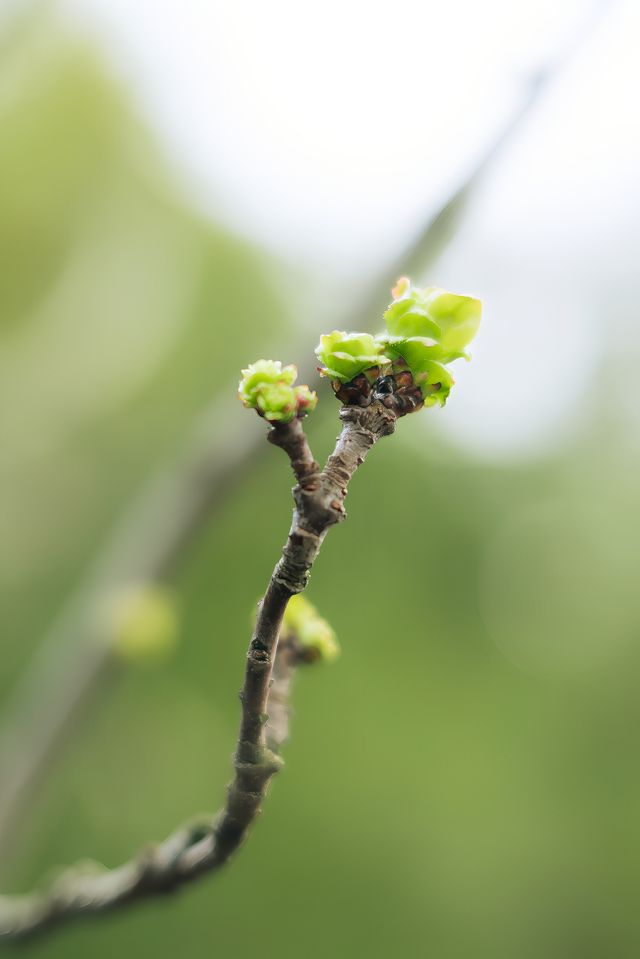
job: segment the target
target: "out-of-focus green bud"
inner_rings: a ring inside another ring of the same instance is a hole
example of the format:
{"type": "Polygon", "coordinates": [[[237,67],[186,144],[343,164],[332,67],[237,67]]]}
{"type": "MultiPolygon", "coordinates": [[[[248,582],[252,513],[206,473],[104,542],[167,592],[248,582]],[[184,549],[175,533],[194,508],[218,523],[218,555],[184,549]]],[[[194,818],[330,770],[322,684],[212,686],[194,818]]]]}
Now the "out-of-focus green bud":
{"type": "Polygon", "coordinates": [[[305,385],[292,387],[298,373],[294,365],[284,366],[279,361],[267,360],[259,360],[242,371],[243,376],[239,384],[238,396],[246,407],[256,409],[259,414],[272,423],[289,422],[297,416],[302,416],[314,409],[317,402],[317,395],[305,385]]]}
{"type": "Polygon", "coordinates": [[[477,333],[481,318],[481,302],[474,298],[451,293],[436,287],[418,288],[412,287],[408,278],[402,276],[392,291],[394,298],[384,315],[388,331],[392,337],[411,338],[428,338],[434,341],[433,358],[446,363],[465,355],[464,350],[477,333]]]}
{"type": "Polygon", "coordinates": [[[157,661],[165,659],[172,653],[177,643],[179,622],[175,598],[169,590],[155,584],[142,584],[123,589],[111,599],[107,614],[110,621],[113,649],[117,656],[126,661],[157,661]]]}
{"type": "Polygon", "coordinates": [[[335,633],[327,621],[320,616],[315,606],[298,593],[290,599],[285,612],[283,623],[283,629],[295,636],[298,641],[310,654],[310,658],[330,662],[334,661],[339,655],[340,650],[335,633]]]}
{"type": "Polygon", "coordinates": [[[328,334],[321,336],[319,344],[315,351],[318,358],[324,367],[321,371],[322,375],[328,376],[343,383],[349,382],[359,374],[368,369],[388,362],[388,358],[383,353],[381,342],[368,333],[350,333],[339,331],[334,331],[328,334]]]}

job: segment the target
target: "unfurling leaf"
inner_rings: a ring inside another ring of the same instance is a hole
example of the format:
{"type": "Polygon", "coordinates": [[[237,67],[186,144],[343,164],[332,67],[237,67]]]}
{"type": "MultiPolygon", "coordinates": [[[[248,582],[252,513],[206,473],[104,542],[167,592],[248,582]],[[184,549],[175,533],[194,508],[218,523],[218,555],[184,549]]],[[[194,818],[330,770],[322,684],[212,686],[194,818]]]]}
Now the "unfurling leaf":
{"type": "Polygon", "coordinates": [[[366,370],[388,362],[381,343],[377,338],[367,333],[350,333],[339,331],[334,331],[321,337],[315,352],[322,365],[321,374],[344,383],[351,381],[359,374],[366,370]]]}
{"type": "Polygon", "coordinates": [[[434,342],[433,358],[446,363],[464,355],[464,349],[477,334],[481,318],[481,303],[478,299],[451,293],[436,287],[417,288],[412,286],[404,276],[393,289],[394,299],[384,314],[389,336],[405,339],[416,338],[428,338],[434,342]]]}

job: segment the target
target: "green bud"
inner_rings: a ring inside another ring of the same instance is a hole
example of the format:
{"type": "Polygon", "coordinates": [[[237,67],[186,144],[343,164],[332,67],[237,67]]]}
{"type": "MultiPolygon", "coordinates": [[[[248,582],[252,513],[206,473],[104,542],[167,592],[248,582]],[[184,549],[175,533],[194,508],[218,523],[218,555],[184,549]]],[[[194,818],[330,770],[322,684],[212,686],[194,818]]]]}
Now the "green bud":
{"type": "Polygon", "coordinates": [[[112,647],[119,658],[129,662],[166,659],[173,651],[177,643],[178,635],[178,616],[175,599],[172,593],[163,587],[153,584],[144,584],[124,589],[113,597],[109,604],[108,617],[111,627],[112,647]]]}
{"type": "Polygon", "coordinates": [[[298,372],[294,365],[282,366],[280,361],[267,360],[261,359],[242,370],[242,378],[239,384],[239,395],[246,407],[257,408],[257,397],[261,388],[266,384],[283,384],[291,386],[295,381],[298,372]]]}
{"type": "Polygon", "coordinates": [[[315,351],[318,358],[324,367],[321,371],[322,375],[328,376],[343,383],[349,382],[360,373],[372,367],[387,363],[388,359],[384,354],[381,342],[369,333],[348,333],[340,331],[334,331],[321,337],[319,344],[315,351]]]}
{"type": "Polygon", "coordinates": [[[313,658],[328,662],[334,661],[339,655],[340,650],[335,633],[327,621],[320,616],[315,606],[298,593],[290,599],[285,612],[283,623],[284,630],[294,634],[299,643],[308,650],[313,658]]]}
{"type": "Polygon", "coordinates": [[[279,361],[267,360],[259,360],[242,371],[243,376],[239,384],[238,396],[246,407],[256,409],[259,414],[272,423],[291,421],[295,416],[302,416],[314,409],[317,402],[317,395],[305,385],[292,387],[298,373],[294,365],[284,366],[279,361]]]}

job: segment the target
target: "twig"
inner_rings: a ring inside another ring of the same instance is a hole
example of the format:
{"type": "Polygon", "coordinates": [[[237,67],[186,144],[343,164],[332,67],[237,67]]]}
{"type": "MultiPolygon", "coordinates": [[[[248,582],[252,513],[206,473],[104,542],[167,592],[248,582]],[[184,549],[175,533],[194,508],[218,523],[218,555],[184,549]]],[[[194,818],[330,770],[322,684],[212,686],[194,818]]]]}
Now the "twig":
{"type": "Polygon", "coordinates": [[[288,725],[285,698],[294,663],[290,646],[285,647],[286,660],[276,670],[276,702],[271,724],[268,717],[270,691],[283,616],[290,597],[305,589],[311,568],[328,530],[345,518],[344,501],[350,479],[375,443],[395,430],[396,413],[376,400],[368,408],[344,407],[339,412],[344,425],[335,448],[322,472],[313,458],[299,419],[274,427],[268,438],[288,454],[297,480],[293,493],[295,505],[288,539],[261,602],[247,656],[244,685],[241,693],[242,713],[234,764],[235,772],[224,807],[215,821],[182,827],[160,845],[148,848],[132,860],[115,869],[95,872],[80,866],[65,872],[48,891],[22,896],[0,896],[0,937],[15,939],[44,932],[64,921],[76,917],[99,913],[154,895],[171,892],[204,873],[214,871],[226,863],[243,842],[259,812],[270,780],[283,763],[276,750],[286,737],[288,725]]]}

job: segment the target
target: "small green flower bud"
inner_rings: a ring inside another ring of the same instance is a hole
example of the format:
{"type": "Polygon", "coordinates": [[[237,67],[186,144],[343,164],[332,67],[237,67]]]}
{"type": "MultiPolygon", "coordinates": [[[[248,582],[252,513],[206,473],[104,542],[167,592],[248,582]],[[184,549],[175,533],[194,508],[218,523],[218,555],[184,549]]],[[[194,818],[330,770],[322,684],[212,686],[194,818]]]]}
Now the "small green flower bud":
{"type": "Polygon", "coordinates": [[[384,354],[382,343],[369,333],[348,333],[340,331],[334,331],[321,337],[315,352],[322,365],[321,374],[344,383],[351,381],[359,374],[372,367],[390,362],[384,354]]]}
{"type": "Polygon", "coordinates": [[[178,615],[174,595],[163,587],[153,584],[144,584],[123,589],[111,599],[107,614],[111,626],[112,648],[118,657],[128,662],[166,659],[174,650],[178,637],[178,615]]]}
{"type": "Polygon", "coordinates": [[[256,409],[258,413],[271,423],[283,423],[291,421],[294,417],[304,415],[314,409],[317,402],[316,394],[305,385],[292,387],[298,373],[294,365],[284,366],[279,361],[267,360],[259,360],[242,371],[243,376],[239,384],[238,396],[246,407],[256,409]]]}
{"type": "Polygon", "coordinates": [[[282,384],[291,386],[295,381],[298,372],[294,365],[282,366],[280,361],[267,360],[261,359],[242,370],[242,378],[239,384],[239,395],[246,407],[257,408],[257,397],[261,388],[266,384],[282,384]]]}
{"type": "Polygon", "coordinates": [[[340,650],[335,633],[327,621],[320,616],[315,606],[298,593],[290,599],[285,612],[283,623],[283,629],[287,632],[292,633],[298,641],[310,654],[310,658],[330,662],[334,661],[339,655],[340,650]]]}

